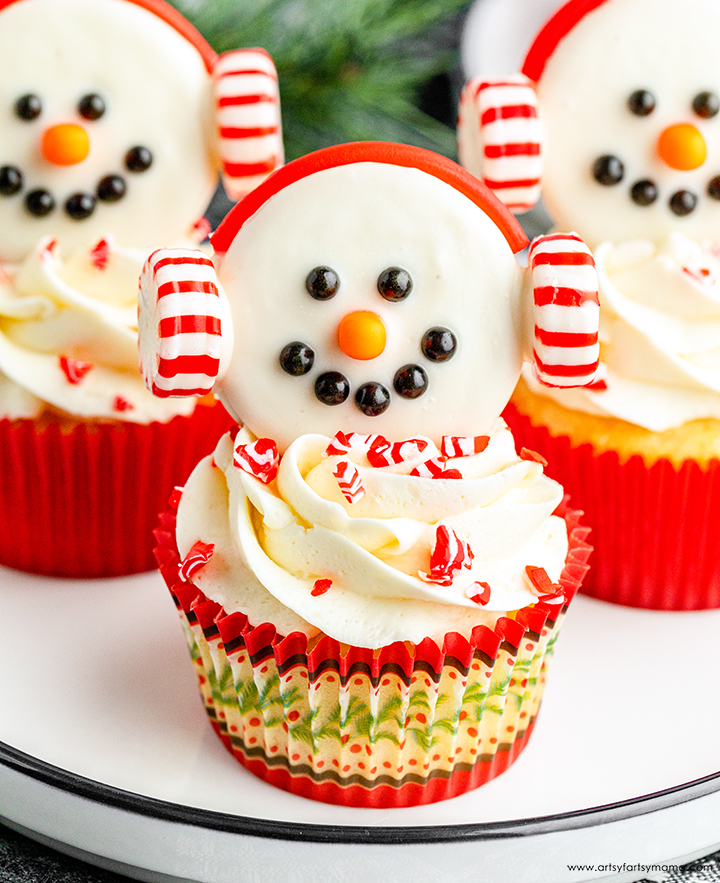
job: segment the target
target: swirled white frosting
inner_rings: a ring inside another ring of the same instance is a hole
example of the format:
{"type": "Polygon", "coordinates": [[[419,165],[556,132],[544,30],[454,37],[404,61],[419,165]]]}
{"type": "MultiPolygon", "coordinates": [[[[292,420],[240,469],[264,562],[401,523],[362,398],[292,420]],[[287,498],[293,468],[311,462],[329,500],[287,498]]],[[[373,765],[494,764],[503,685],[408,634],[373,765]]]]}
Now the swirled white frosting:
{"type": "Polygon", "coordinates": [[[83,419],[103,418],[140,423],[169,420],[177,414],[189,414],[194,409],[194,400],[159,400],[146,390],[138,369],[137,342],[137,285],[146,252],[115,247],[110,240],[101,242],[94,250],[82,250],[63,256],[54,240],[45,238],[21,265],[0,267],[0,418],[36,418],[49,409],[83,419]]]}
{"type": "MultiPolygon", "coordinates": [[[[299,629],[310,636],[322,632],[344,643],[375,648],[400,640],[419,641],[428,636],[439,640],[451,630],[468,636],[478,623],[493,624],[500,615],[538,600],[525,572],[526,564],[544,568],[552,580],[558,580],[568,551],[567,531],[563,519],[552,514],[562,497],[561,486],[544,476],[540,463],[518,458],[510,431],[498,420],[484,452],[448,460],[447,467],[461,471],[461,479],[424,478],[408,474],[418,461],[439,453],[431,441],[420,456],[393,466],[371,467],[365,447],[354,444],[344,457],[325,454],[331,439],[320,435],[303,435],[290,445],[282,458],[277,478],[267,485],[233,465],[233,444],[228,434],[221,439],[213,457],[200,461],[186,485],[178,508],[177,541],[181,558],[198,542],[214,544],[212,558],[192,578],[204,593],[230,612],[238,610],[248,615],[253,625],[269,620],[283,635],[299,629]],[[456,571],[450,585],[439,585],[420,577],[429,573],[431,552],[440,523],[451,529],[475,554],[470,567],[456,571]],[[339,459],[349,459],[356,466],[366,492],[360,500],[350,504],[342,494],[333,473],[339,459]],[[480,592],[477,581],[490,585],[490,597],[486,607],[471,599],[480,592]],[[331,588],[320,596],[311,593],[317,579],[331,579],[331,588]]],[[[253,438],[242,429],[239,443],[253,438]]]]}
{"type": "Polygon", "coordinates": [[[618,418],[657,432],[700,418],[720,418],[720,250],[715,246],[699,244],[675,232],[659,247],[648,240],[633,240],[618,244],[607,242],[596,248],[595,257],[600,283],[601,317],[601,383],[593,388],[558,390],[542,387],[525,372],[526,378],[535,391],[551,397],[568,408],[618,418]]]}

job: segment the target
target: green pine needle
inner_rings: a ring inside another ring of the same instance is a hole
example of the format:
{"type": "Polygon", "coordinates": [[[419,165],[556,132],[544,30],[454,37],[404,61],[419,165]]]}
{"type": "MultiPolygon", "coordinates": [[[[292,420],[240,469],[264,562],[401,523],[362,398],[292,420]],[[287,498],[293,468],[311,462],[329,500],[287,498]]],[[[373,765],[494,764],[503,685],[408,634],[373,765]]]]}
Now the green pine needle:
{"type": "Polygon", "coordinates": [[[278,69],[286,156],[291,159],[327,145],[356,140],[386,140],[415,144],[455,158],[455,131],[417,108],[421,87],[439,73],[451,71],[458,63],[456,50],[441,49],[438,34],[469,5],[469,0],[332,0],[171,0],[219,53],[234,48],[261,46],[271,54],[278,69]]]}

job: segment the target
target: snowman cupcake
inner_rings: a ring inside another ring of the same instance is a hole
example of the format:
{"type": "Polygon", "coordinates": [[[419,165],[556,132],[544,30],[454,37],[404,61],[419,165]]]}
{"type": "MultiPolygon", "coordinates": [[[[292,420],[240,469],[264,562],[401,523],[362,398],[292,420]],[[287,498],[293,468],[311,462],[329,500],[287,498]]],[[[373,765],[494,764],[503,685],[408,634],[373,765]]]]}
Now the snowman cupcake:
{"type": "Polygon", "coordinates": [[[720,496],[717,472],[720,446],[720,65],[713,36],[720,25],[720,7],[712,0],[601,0],[589,3],[573,0],[560,9],[539,34],[526,57],[522,74],[497,81],[470,80],[463,94],[459,135],[464,164],[491,184],[500,198],[518,211],[531,206],[540,193],[559,227],[577,230],[593,249],[601,285],[600,366],[596,382],[579,391],[549,386],[527,370],[505,416],[519,439],[544,454],[550,473],[566,487],[592,527],[597,559],[583,589],[603,599],[646,608],[694,609],[720,606],[720,496]]]}
{"type": "MultiPolygon", "coordinates": [[[[534,725],[558,628],[584,574],[590,548],[560,485],[544,476],[541,458],[525,448],[518,453],[500,416],[531,347],[536,324],[551,333],[598,333],[597,278],[589,262],[579,274],[574,264],[588,250],[577,237],[552,236],[533,243],[534,271],[523,271],[513,256],[527,244],[519,225],[487,189],[453,162],[418,148],[369,142],[328,148],[296,160],[274,174],[233,209],[213,237],[218,271],[190,251],[160,250],[147,261],[141,283],[140,350],[146,385],[162,398],[211,388],[244,428],[227,434],[193,472],[158,531],[158,559],[181,616],[206,710],[225,747],[249,770],[278,787],[318,800],[362,806],[402,806],[441,800],[474,788],[503,771],[525,746],[534,725]],[[573,305],[557,303],[545,284],[547,266],[575,288],[573,305]]],[[[596,344],[565,347],[562,359],[579,366],[575,383],[591,381],[598,361],[596,344]]],[[[562,363],[547,352],[543,370],[551,377],[562,363]]]]}
{"type": "Polygon", "coordinates": [[[160,401],[147,392],[137,369],[137,284],[145,257],[160,245],[196,244],[207,232],[201,218],[222,173],[226,189],[238,199],[282,162],[276,77],[271,60],[262,50],[241,50],[218,57],[182,16],[160,0],[8,0],[0,3],[0,51],[4,60],[0,83],[0,111],[4,116],[0,166],[0,450],[4,466],[0,478],[0,563],[25,570],[63,576],[108,576],[152,568],[152,524],[174,486],[182,483],[197,460],[209,451],[231,422],[224,410],[211,401],[160,401]]]}

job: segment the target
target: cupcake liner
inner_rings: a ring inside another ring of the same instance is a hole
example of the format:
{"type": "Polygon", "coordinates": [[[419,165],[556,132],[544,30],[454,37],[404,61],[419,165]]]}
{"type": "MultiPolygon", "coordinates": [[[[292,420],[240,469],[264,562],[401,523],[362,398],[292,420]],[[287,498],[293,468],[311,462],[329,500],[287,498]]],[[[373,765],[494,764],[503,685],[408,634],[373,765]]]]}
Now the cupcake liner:
{"type": "Polygon", "coordinates": [[[504,416],[518,443],[540,453],[548,462],[547,474],[562,484],[572,500],[584,510],[583,521],[591,528],[595,553],[590,571],[581,591],[600,599],[633,607],[672,610],[720,608],[720,463],[714,459],[705,470],[693,461],[685,461],[679,470],[667,459],[659,459],[649,469],[638,455],[622,463],[615,452],[609,451],[596,456],[589,443],[575,447],[567,436],[553,436],[545,426],[534,426],[528,417],[509,404],[504,416]]]}
{"type": "Polygon", "coordinates": [[[75,424],[70,428],[51,422],[39,429],[33,420],[0,421],[0,564],[32,573],[65,577],[111,577],[149,570],[155,566],[153,529],[157,522],[157,512],[165,506],[174,486],[183,484],[198,460],[212,451],[219,437],[234,423],[221,405],[200,403],[191,416],[178,416],[168,422],[145,425],[126,423],[99,423],[75,424]]]}
{"type": "Polygon", "coordinates": [[[397,807],[429,803],[449,798],[475,788],[504,771],[525,747],[538,713],[549,661],[562,619],[585,574],[591,547],[584,541],[589,530],[579,526],[579,515],[564,504],[558,512],[566,518],[571,546],[561,580],[566,601],[561,607],[540,602],[499,618],[494,628],[476,626],[469,641],[456,633],[446,635],[442,648],[429,638],[417,645],[401,641],[376,651],[343,645],[326,636],[311,644],[300,632],[281,637],[269,622],[254,627],[242,613],[228,613],[191,583],[178,579],[180,561],[174,539],[175,512],[163,513],[156,552],[160,569],[178,608],[193,662],[204,707],[219,738],[238,761],[255,775],[282,789],[322,802],[365,807],[397,807]]]}

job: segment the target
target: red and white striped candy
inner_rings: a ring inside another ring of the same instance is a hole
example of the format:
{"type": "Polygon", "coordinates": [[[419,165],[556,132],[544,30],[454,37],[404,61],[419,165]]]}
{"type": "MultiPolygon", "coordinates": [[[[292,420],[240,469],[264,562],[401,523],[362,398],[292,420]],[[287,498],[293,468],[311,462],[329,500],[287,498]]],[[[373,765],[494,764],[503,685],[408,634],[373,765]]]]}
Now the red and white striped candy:
{"type": "Polygon", "coordinates": [[[466,591],[467,597],[475,603],[481,606],[484,606],[488,604],[491,596],[491,587],[487,582],[475,581],[466,591]]]}
{"type": "Polygon", "coordinates": [[[214,552],[215,544],[197,541],[191,548],[183,559],[179,567],[179,576],[184,581],[188,581],[192,576],[209,562],[214,552]]]}
{"type": "Polygon", "coordinates": [[[280,460],[279,451],[274,440],[267,438],[262,438],[248,444],[237,443],[234,449],[233,463],[235,467],[257,478],[267,485],[277,476],[280,460]]]}
{"type": "Polygon", "coordinates": [[[490,440],[490,436],[460,437],[456,437],[442,436],[441,449],[442,453],[445,457],[452,458],[471,456],[475,454],[483,452],[487,447],[490,440]]]}
{"type": "Polygon", "coordinates": [[[552,234],[536,238],[531,245],[529,261],[532,274],[534,305],[534,339],[533,356],[538,380],[547,386],[560,387],[584,386],[593,382],[599,363],[599,344],[598,339],[599,315],[598,279],[592,254],[581,238],[574,234],[552,234]]]}
{"type": "Polygon", "coordinates": [[[366,490],[359,472],[355,465],[348,460],[341,460],[337,464],[333,474],[342,493],[346,500],[350,503],[356,503],[366,494],[366,490]]]}
{"type": "Polygon", "coordinates": [[[450,479],[461,479],[462,475],[458,469],[446,469],[446,460],[442,457],[435,457],[422,462],[412,469],[409,474],[418,477],[450,479]]]}
{"type": "Polygon", "coordinates": [[[458,150],[461,164],[483,181],[510,210],[517,213],[526,211],[533,207],[540,197],[540,183],[542,175],[542,129],[538,114],[537,96],[530,80],[521,73],[497,80],[474,78],[468,81],[461,94],[458,125],[458,150]]]}
{"type": "Polygon", "coordinates": [[[239,199],[255,188],[269,174],[283,164],[283,148],[277,74],[271,57],[263,49],[241,49],[224,53],[219,56],[213,71],[220,141],[219,146],[223,172],[223,182],[228,195],[234,199],[239,199]]]}
{"type": "Polygon", "coordinates": [[[382,444],[388,444],[382,436],[376,435],[364,435],[353,432],[346,433],[338,431],[326,449],[325,454],[329,456],[347,454],[353,446],[360,446],[367,450],[378,441],[382,444]]]}
{"type": "Polygon", "coordinates": [[[427,582],[436,583],[443,586],[451,586],[456,571],[465,568],[470,568],[474,555],[468,543],[458,537],[454,529],[440,523],[436,529],[435,541],[431,550],[430,565],[430,573],[419,572],[420,578],[427,582]]]}
{"type": "Polygon", "coordinates": [[[372,466],[379,468],[403,463],[420,455],[428,446],[428,442],[423,439],[409,439],[399,442],[391,443],[379,435],[376,440],[370,445],[367,455],[368,459],[372,466]]]}
{"type": "Polygon", "coordinates": [[[154,252],[145,262],[140,280],[138,323],[140,364],[145,383],[153,394],[161,398],[204,395],[212,389],[219,370],[221,346],[220,302],[214,265],[207,255],[196,249],[161,249],[154,252]]]}

